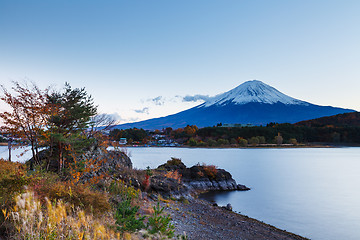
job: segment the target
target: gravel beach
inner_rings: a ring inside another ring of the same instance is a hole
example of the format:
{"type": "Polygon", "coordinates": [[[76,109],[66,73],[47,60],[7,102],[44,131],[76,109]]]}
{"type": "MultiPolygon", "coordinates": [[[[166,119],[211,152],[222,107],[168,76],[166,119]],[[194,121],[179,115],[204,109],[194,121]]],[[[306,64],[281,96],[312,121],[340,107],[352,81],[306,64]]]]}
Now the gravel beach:
{"type": "Polygon", "coordinates": [[[171,202],[170,204],[162,203],[165,207],[165,211],[171,215],[176,230],[176,234],[184,234],[185,231],[188,239],[204,240],[217,239],[233,240],[237,239],[250,240],[301,240],[308,239],[286,231],[285,231],[251,218],[225,209],[217,206],[214,206],[204,200],[196,199],[192,199],[189,203],[179,202],[171,202]]]}

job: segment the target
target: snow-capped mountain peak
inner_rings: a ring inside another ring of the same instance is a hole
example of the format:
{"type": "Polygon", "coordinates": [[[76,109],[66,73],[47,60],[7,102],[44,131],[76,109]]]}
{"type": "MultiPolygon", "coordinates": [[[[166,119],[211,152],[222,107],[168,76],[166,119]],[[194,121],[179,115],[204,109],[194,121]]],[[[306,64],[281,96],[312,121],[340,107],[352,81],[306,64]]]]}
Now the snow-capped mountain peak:
{"type": "Polygon", "coordinates": [[[255,80],[246,82],[235,88],[229,91],[211,98],[202,104],[169,116],[151,119],[139,122],[119,125],[115,128],[123,129],[136,127],[150,130],[163,129],[167,127],[178,128],[182,128],[188,125],[195,125],[199,127],[204,127],[213,126],[218,123],[241,124],[266,125],[271,122],[284,123],[295,123],[301,121],[350,112],[355,110],[339,108],[328,106],[321,106],[298,100],[288,96],[280,92],[274,88],[260,81],[255,80]]]}
{"type": "Polygon", "coordinates": [[[230,103],[240,105],[253,102],[271,104],[280,103],[287,104],[304,105],[308,105],[308,103],[291,97],[286,95],[282,93],[276,89],[258,80],[251,80],[253,81],[248,81],[229,91],[218,95],[211,98],[207,101],[198,107],[208,107],[214,105],[221,105],[230,103]]]}

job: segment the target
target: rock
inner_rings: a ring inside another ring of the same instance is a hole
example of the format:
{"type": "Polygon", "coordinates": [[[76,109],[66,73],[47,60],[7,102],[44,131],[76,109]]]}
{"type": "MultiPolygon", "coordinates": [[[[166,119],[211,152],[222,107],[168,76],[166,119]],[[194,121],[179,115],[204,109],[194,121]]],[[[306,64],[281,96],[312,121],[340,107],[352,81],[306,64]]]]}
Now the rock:
{"type": "Polygon", "coordinates": [[[111,171],[116,169],[120,167],[123,167],[132,168],[132,164],[131,160],[124,152],[118,151],[103,151],[103,150],[99,148],[95,148],[94,150],[85,152],[82,156],[82,158],[89,159],[94,159],[98,162],[102,161],[103,162],[100,168],[105,168],[103,169],[111,172],[111,171]]]}
{"type": "MultiPolygon", "coordinates": [[[[98,176],[105,172],[111,174],[115,172],[120,168],[132,168],[132,163],[130,158],[124,153],[120,151],[105,151],[100,148],[101,147],[91,146],[89,150],[85,151],[81,156],[79,156],[77,160],[88,160],[84,162],[89,162],[89,160],[96,164],[100,163],[100,169],[89,174],[94,176],[98,176]]],[[[38,155],[39,163],[34,164],[38,164],[41,162],[46,161],[48,166],[50,170],[57,171],[58,169],[58,163],[55,156],[50,156],[50,151],[47,149],[40,151],[38,155]]],[[[33,157],[27,162],[34,162],[33,157]]],[[[87,167],[91,168],[95,168],[94,166],[88,165],[87,167]]]]}
{"type": "Polygon", "coordinates": [[[155,200],[153,201],[158,201],[158,195],[154,194],[149,194],[151,195],[148,195],[150,199],[155,200]]]}
{"type": "MultiPolygon", "coordinates": [[[[94,170],[83,175],[80,179],[81,182],[86,182],[94,177],[104,175],[118,179],[123,177],[123,175],[126,175],[127,169],[132,169],[132,163],[130,158],[124,153],[120,151],[104,151],[99,148],[87,152],[80,157],[83,159],[89,159],[93,161],[94,166],[91,165],[91,161],[87,161],[87,167],[94,170]]],[[[140,185],[137,180],[133,179],[132,184],[137,187],[140,185]]]]}
{"type": "Polygon", "coordinates": [[[172,158],[172,160],[167,161],[167,163],[160,165],[157,169],[160,174],[150,177],[150,191],[158,193],[166,197],[173,197],[178,199],[182,197],[189,199],[190,192],[203,191],[220,191],[243,190],[249,190],[245,185],[237,184],[230,173],[223,169],[218,169],[212,165],[196,165],[188,168],[182,163],[180,159],[172,158]],[[177,174],[174,175],[182,177],[175,179],[164,175],[172,172],[177,174]]]}
{"type": "MultiPolygon", "coordinates": [[[[212,191],[214,190],[221,191],[240,190],[236,182],[232,177],[230,173],[223,169],[217,169],[212,166],[201,166],[197,165],[190,168],[186,168],[183,172],[183,177],[182,181],[188,188],[196,190],[207,191],[212,191]]],[[[239,185],[244,187],[245,190],[246,186],[243,185],[239,185]]]]}
{"type": "Polygon", "coordinates": [[[178,180],[172,178],[168,178],[164,176],[160,175],[155,175],[157,176],[152,176],[150,179],[150,184],[149,191],[159,193],[165,197],[173,197],[177,199],[181,199],[179,198],[184,197],[186,198],[189,193],[189,189],[178,181],[178,180]]]}
{"type": "Polygon", "coordinates": [[[232,205],[229,203],[228,203],[225,208],[227,210],[232,211],[232,205]]]}
{"type": "Polygon", "coordinates": [[[237,186],[237,190],[242,191],[247,191],[251,189],[249,188],[244,185],[238,184],[237,186]]]}
{"type": "Polygon", "coordinates": [[[228,211],[232,211],[232,206],[230,204],[226,204],[228,205],[226,206],[222,206],[221,208],[228,211]],[[227,206],[229,205],[231,206],[227,206]]]}

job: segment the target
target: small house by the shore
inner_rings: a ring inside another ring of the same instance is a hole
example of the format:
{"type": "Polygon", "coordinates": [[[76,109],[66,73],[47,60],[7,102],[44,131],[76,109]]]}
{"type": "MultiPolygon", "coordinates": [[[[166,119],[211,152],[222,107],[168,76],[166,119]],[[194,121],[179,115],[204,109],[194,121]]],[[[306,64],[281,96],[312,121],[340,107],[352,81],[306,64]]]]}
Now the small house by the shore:
{"type": "Polygon", "coordinates": [[[125,138],[120,138],[119,140],[119,144],[122,145],[126,145],[127,143],[127,139],[125,138]]]}

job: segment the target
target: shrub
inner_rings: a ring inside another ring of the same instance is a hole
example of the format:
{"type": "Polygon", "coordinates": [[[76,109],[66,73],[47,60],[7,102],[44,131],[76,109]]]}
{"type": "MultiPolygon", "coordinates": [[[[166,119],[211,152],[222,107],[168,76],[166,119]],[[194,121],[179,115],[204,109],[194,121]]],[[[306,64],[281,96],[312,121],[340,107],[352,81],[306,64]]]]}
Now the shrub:
{"type": "Polygon", "coordinates": [[[149,175],[145,175],[145,178],[142,182],[142,188],[144,191],[148,191],[148,190],[150,186],[150,177],[149,175]]]}
{"type": "Polygon", "coordinates": [[[25,174],[27,174],[25,165],[20,163],[11,162],[0,159],[0,190],[1,188],[0,195],[0,209],[5,209],[3,208],[9,209],[15,204],[14,197],[18,194],[22,193],[24,189],[24,186],[30,182],[30,178],[25,174]]]}
{"type": "Polygon", "coordinates": [[[5,178],[12,175],[25,175],[27,171],[26,167],[24,164],[16,162],[12,162],[4,160],[5,159],[0,159],[0,180],[3,178],[5,178]]]}
{"type": "Polygon", "coordinates": [[[176,180],[179,184],[181,181],[182,174],[179,174],[178,170],[173,170],[175,171],[169,171],[163,175],[166,177],[169,178],[176,180]]]}
{"type": "Polygon", "coordinates": [[[174,235],[174,230],[175,226],[170,223],[171,219],[169,214],[165,216],[161,215],[163,213],[164,207],[160,208],[159,201],[156,206],[157,207],[153,206],[154,212],[152,216],[148,218],[148,222],[147,227],[150,234],[153,234],[160,233],[168,237],[168,238],[172,238],[174,235]]]}
{"type": "Polygon", "coordinates": [[[137,190],[133,187],[131,186],[127,186],[123,180],[119,180],[117,181],[112,181],[109,187],[109,192],[112,194],[118,195],[123,201],[131,199],[131,200],[135,200],[139,198],[140,194],[140,190],[138,188],[137,190]]]}
{"type": "Polygon", "coordinates": [[[0,195],[0,200],[1,206],[2,208],[7,207],[5,208],[11,207],[14,203],[13,199],[15,195],[16,195],[23,192],[24,186],[26,186],[29,182],[29,178],[25,176],[14,175],[10,175],[6,177],[5,177],[0,180],[0,190],[1,188],[0,195]]]}
{"type": "Polygon", "coordinates": [[[118,205],[114,216],[117,225],[117,229],[121,231],[128,231],[132,232],[145,227],[143,222],[146,217],[137,217],[139,208],[139,206],[131,206],[132,202],[138,199],[140,195],[140,190],[136,190],[133,186],[127,186],[124,181],[118,180],[111,183],[109,188],[109,192],[118,196],[122,199],[121,200],[118,205]]]}
{"type": "Polygon", "coordinates": [[[129,199],[119,203],[114,218],[115,216],[116,223],[118,226],[117,225],[117,229],[121,231],[128,231],[133,232],[137,230],[141,229],[145,227],[144,222],[145,217],[137,217],[138,209],[139,211],[139,206],[136,206],[132,207],[131,204],[131,199],[129,199]]]}
{"type": "Polygon", "coordinates": [[[224,139],[220,138],[219,140],[218,138],[217,144],[220,145],[229,145],[229,141],[226,139],[224,139]]]}
{"type": "Polygon", "coordinates": [[[296,139],[295,138],[291,138],[289,141],[290,144],[297,145],[298,143],[296,139]]]}
{"type": "Polygon", "coordinates": [[[214,165],[209,165],[203,164],[202,166],[206,176],[208,176],[208,178],[213,179],[217,178],[216,177],[217,171],[217,167],[214,165]]]}
{"type": "Polygon", "coordinates": [[[249,144],[253,145],[254,146],[258,145],[259,143],[260,142],[258,137],[251,137],[249,140],[249,144]]]}
{"type": "Polygon", "coordinates": [[[217,145],[217,142],[215,140],[211,139],[210,138],[207,142],[207,145],[211,147],[213,147],[217,145]]]}
{"type": "Polygon", "coordinates": [[[193,146],[197,146],[197,142],[194,138],[190,138],[187,143],[188,145],[193,146]]]}
{"type": "Polygon", "coordinates": [[[266,142],[266,140],[264,136],[257,136],[258,140],[259,138],[259,143],[261,144],[265,144],[266,142]]]}
{"type": "Polygon", "coordinates": [[[147,166],[146,171],[146,175],[148,176],[152,176],[153,174],[153,173],[149,166],[147,166]]]}
{"type": "Polygon", "coordinates": [[[248,141],[246,139],[242,138],[240,138],[239,141],[239,145],[243,147],[247,147],[248,143],[248,141]]]}
{"type": "Polygon", "coordinates": [[[197,144],[198,147],[204,147],[208,145],[204,142],[202,140],[201,142],[200,140],[197,144]]]}
{"type": "Polygon", "coordinates": [[[167,161],[167,165],[175,165],[176,166],[182,164],[182,163],[181,159],[172,157],[170,158],[172,159],[167,161]]]}
{"type": "Polygon", "coordinates": [[[103,192],[100,192],[92,190],[87,186],[81,184],[75,185],[70,184],[72,183],[58,181],[50,185],[45,181],[41,180],[39,184],[34,190],[36,190],[36,192],[43,202],[46,196],[53,201],[62,200],[76,207],[83,209],[88,213],[101,214],[110,210],[110,206],[107,194],[103,192]]]}

